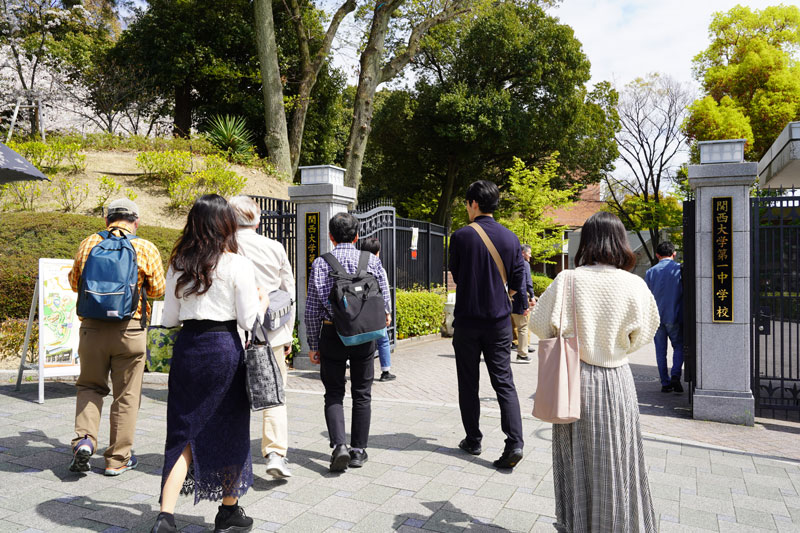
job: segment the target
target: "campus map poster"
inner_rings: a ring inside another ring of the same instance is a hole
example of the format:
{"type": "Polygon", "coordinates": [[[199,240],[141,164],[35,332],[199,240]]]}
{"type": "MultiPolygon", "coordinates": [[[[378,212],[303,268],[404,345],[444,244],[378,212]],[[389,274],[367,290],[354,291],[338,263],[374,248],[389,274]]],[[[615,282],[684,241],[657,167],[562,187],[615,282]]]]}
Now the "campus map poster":
{"type": "Polygon", "coordinates": [[[77,294],[72,291],[67,277],[74,261],[68,259],[58,259],[40,258],[39,263],[38,294],[39,298],[39,370],[40,378],[45,377],[78,375],[80,371],[78,352],[80,322],[76,314],[77,294]]]}

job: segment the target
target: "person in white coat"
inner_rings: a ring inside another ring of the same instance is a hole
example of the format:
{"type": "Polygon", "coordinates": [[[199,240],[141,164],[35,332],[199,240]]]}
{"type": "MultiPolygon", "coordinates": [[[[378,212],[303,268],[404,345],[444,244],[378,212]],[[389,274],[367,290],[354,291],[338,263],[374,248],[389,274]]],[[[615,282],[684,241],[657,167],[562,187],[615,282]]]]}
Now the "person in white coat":
{"type": "MultiPolygon", "coordinates": [[[[290,261],[282,244],[277,241],[261,235],[256,232],[261,216],[261,210],[254,200],[247,196],[235,196],[229,200],[236,215],[238,224],[237,239],[240,254],[250,259],[255,266],[257,287],[266,295],[278,289],[285,291],[295,298],[295,281],[290,261]]],[[[267,473],[277,479],[290,477],[291,473],[287,463],[288,441],[288,416],[286,404],[263,410],[262,454],[267,460],[267,473]]],[[[289,320],[277,329],[267,332],[267,339],[275,355],[286,386],[287,369],[285,360],[291,350],[295,320],[295,309],[293,304],[289,320]]]]}

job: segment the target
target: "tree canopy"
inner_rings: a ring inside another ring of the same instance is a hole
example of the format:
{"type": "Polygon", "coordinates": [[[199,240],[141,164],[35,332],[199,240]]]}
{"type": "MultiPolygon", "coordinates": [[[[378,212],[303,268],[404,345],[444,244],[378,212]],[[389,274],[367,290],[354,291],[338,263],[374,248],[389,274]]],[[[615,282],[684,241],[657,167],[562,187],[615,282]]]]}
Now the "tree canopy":
{"type": "Polygon", "coordinates": [[[706,95],[692,104],[684,128],[691,139],[696,141],[741,138],[747,138],[746,155],[748,159],[759,159],[771,145],[788,122],[800,119],[800,64],[796,55],[800,49],[800,7],[783,5],[768,7],[759,11],[738,5],[728,11],[716,13],[709,27],[711,43],[707,49],[696,56],[693,61],[695,78],[701,83],[706,95]]]}
{"type": "Polygon", "coordinates": [[[589,63],[571,29],[536,6],[504,3],[469,20],[438,29],[424,44],[414,66],[419,79],[413,90],[386,91],[375,103],[377,110],[365,165],[363,195],[404,198],[410,212],[414,205],[425,206],[426,214],[438,223],[446,223],[455,199],[471,181],[482,178],[494,180],[504,186],[515,156],[525,164],[537,166],[549,159],[553,151],[559,151],[561,166],[552,184],[560,187],[575,182],[588,183],[597,181],[609,170],[617,154],[613,138],[617,123],[615,112],[616,92],[605,82],[590,91],[584,87],[589,78],[589,63]]]}

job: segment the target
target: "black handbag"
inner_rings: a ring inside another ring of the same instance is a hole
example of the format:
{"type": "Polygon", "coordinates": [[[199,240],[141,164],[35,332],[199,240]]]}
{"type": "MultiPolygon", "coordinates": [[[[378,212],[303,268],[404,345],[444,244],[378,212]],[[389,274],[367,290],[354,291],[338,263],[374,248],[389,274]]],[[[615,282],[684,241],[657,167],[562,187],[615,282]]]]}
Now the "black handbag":
{"type": "Polygon", "coordinates": [[[246,375],[246,386],[251,409],[255,411],[285,404],[285,394],[283,384],[283,378],[279,367],[272,350],[268,343],[262,344],[256,344],[256,330],[262,327],[259,320],[257,319],[246,343],[245,353],[246,375]]]}

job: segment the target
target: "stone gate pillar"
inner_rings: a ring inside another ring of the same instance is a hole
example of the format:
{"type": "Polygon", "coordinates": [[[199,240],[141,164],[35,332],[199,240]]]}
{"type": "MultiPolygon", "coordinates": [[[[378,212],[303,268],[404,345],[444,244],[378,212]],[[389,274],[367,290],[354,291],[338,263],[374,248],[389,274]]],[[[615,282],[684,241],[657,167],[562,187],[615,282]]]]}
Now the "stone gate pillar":
{"type": "Polygon", "coordinates": [[[298,293],[297,311],[299,322],[298,332],[301,343],[301,350],[294,360],[294,367],[298,369],[306,369],[319,368],[309,362],[304,315],[307,291],[308,275],[313,260],[331,250],[332,244],[329,239],[328,222],[335,214],[348,211],[348,206],[355,202],[357,190],[343,185],[344,169],[328,165],[322,166],[300,167],[301,175],[301,185],[289,187],[289,197],[296,205],[297,226],[296,264],[298,293]]]}
{"type": "Polygon", "coordinates": [[[744,140],[700,142],[701,165],[689,165],[689,182],[696,194],[696,243],[695,248],[696,272],[683,275],[695,275],[697,282],[697,322],[696,349],[697,365],[696,386],[693,398],[693,415],[695,419],[749,425],[754,424],[754,399],[751,390],[750,333],[750,190],[757,177],[757,163],[743,162],[744,140]]]}

